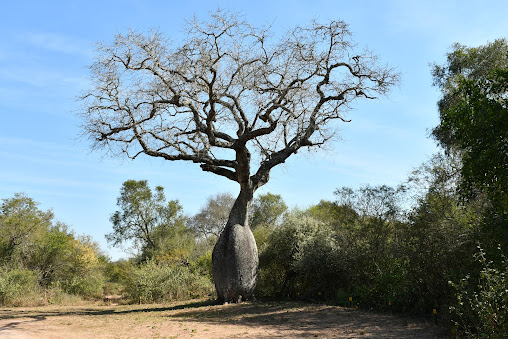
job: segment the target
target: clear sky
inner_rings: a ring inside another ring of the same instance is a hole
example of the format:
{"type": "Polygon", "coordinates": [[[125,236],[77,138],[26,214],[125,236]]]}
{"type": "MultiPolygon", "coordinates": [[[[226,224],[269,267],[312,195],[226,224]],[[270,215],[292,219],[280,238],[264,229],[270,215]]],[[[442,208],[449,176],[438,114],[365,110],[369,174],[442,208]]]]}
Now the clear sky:
{"type": "Polygon", "coordinates": [[[306,207],[323,199],[334,200],[333,189],[343,186],[357,187],[367,183],[396,185],[405,179],[410,171],[438,150],[427,131],[438,123],[436,104],[439,94],[432,86],[429,63],[443,63],[450,45],[457,42],[470,46],[477,46],[508,35],[507,0],[479,1],[427,1],[423,0],[363,1],[322,0],[179,1],[124,0],[120,1],[38,1],[2,1],[0,18],[0,198],[10,198],[17,192],[22,192],[40,203],[43,209],[53,209],[57,219],[68,224],[78,234],[90,234],[114,260],[125,255],[108,247],[103,235],[113,230],[108,218],[116,209],[116,200],[122,183],[129,179],[147,179],[152,186],[163,185],[168,199],[179,199],[188,215],[196,213],[210,195],[220,192],[237,193],[238,187],[227,179],[202,172],[193,164],[169,162],[141,157],[135,160],[113,159],[102,153],[91,153],[88,141],[78,139],[80,120],[75,114],[79,106],[76,97],[89,87],[89,67],[93,62],[96,42],[110,42],[115,34],[126,31],[129,27],[142,32],[154,27],[171,36],[182,38],[184,21],[195,15],[203,20],[218,7],[240,12],[253,25],[272,24],[275,33],[282,32],[297,25],[304,25],[312,19],[347,21],[358,45],[368,47],[402,74],[401,84],[384,99],[359,103],[348,115],[352,122],[340,126],[342,140],[329,145],[330,150],[310,156],[304,152],[293,157],[282,167],[273,169],[270,182],[259,191],[281,194],[289,206],[306,207]]]}

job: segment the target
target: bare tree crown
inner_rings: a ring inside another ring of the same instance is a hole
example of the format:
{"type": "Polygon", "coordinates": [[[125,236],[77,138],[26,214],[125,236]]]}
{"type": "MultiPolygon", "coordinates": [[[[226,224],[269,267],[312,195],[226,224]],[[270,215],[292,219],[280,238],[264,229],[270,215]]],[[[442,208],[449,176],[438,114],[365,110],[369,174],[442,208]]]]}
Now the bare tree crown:
{"type": "Polygon", "coordinates": [[[147,35],[131,31],[124,35],[120,33],[112,43],[99,45],[95,63],[91,66],[93,86],[82,98],[84,105],[82,112],[85,134],[93,139],[95,147],[108,147],[112,151],[134,158],[141,154],[172,160],[184,160],[199,163],[202,169],[228,178],[254,190],[267,182],[270,170],[303,147],[320,146],[330,138],[333,131],[329,123],[337,119],[345,121],[344,114],[356,98],[372,99],[388,90],[398,79],[398,74],[388,67],[379,65],[375,56],[367,52],[357,54],[346,24],[341,21],[332,21],[324,25],[313,21],[309,27],[295,27],[276,42],[268,29],[256,29],[234,14],[218,11],[205,23],[195,20],[187,24],[187,41],[178,47],[156,30],[147,35]],[[251,155],[253,151],[260,160],[259,166],[251,171],[251,155]]]}

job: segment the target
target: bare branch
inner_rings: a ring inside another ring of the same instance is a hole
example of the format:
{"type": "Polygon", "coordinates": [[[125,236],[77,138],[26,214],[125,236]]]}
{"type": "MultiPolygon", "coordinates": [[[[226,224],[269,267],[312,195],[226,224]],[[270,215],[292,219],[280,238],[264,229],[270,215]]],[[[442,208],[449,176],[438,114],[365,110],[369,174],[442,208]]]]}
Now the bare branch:
{"type": "Polygon", "coordinates": [[[256,29],[233,14],[217,11],[208,22],[190,21],[187,28],[188,36],[184,45],[177,46],[166,39],[162,33],[154,30],[145,35],[130,30],[125,35],[119,34],[112,43],[100,45],[95,63],[91,67],[93,84],[89,92],[82,95],[83,108],[81,112],[84,133],[92,139],[94,148],[104,147],[116,154],[124,154],[131,158],[144,154],[172,161],[188,161],[200,164],[202,169],[228,178],[254,190],[267,182],[270,170],[304,147],[322,147],[334,133],[333,121],[350,122],[344,116],[358,99],[373,99],[383,94],[398,81],[398,74],[388,67],[379,65],[375,56],[368,52],[357,52],[346,24],[341,21],[332,21],[326,24],[312,23],[307,27],[296,27],[278,40],[274,40],[268,29],[256,29]],[[260,164],[251,164],[252,159],[260,159],[260,164]]]}

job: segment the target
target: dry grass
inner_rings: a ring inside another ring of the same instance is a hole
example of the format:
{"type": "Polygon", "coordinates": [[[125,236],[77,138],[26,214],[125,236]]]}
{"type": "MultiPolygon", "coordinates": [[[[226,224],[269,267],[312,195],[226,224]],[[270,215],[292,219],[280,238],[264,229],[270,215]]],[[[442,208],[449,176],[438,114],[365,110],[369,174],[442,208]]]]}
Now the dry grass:
{"type": "Polygon", "coordinates": [[[211,300],[181,302],[164,305],[52,306],[32,308],[9,308],[0,310],[0,337],[19,338],[190,338],[267,338],[271,337],[288,338],[436,338],[446,337],[442,328],[433,323],[422,319],[385,314],[363,312],[358,310],[331,306],[290,302],[264,302],[221,305],[214,305],[211,300]]]}

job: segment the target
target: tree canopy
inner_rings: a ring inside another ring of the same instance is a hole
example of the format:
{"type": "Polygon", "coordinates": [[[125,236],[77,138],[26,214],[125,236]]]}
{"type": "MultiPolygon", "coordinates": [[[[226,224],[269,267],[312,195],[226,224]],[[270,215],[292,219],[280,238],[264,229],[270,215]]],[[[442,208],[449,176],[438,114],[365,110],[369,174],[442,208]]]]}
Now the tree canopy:
{"type": "Polygon", "coordinates": [[[296,27],[276,41],[268,29],[254,28],[236,15],[218,10],[208,22],[191,21],[186,28],[188,36],[180,46],[155,30],[146,35],[133,31],[117,35],[112,43],[99,45],[96,61],[91,68],[93,87],[82,98],[85,106],[81,112],[84,132],[93,140],[95,147],[106,147],[112,152],[134,158],[141,154],[172,160],[190,161],[199,164],[203,170],[217,174],[255,189],[267,182],[270,169],[283,162],[302,147],[319,146],[332,137],[334,129],[329,124],[335,120],[346,121],[345,114],[354,100],[362,98],[373,99],[376,95],[383,94],[398,80],[398,75],[390,68],[379,64],[376,57],[370,52],[357,53],[346,23],[339,21],[332,21],[326,24],[313,23],[307,27],[296,27]],[[258,156],[260,166],[251,173],[250,163],[252,151],[258,156]]]}
{"type": "Polygon", "coordinates": [[[444,65],[433,64],[432,68],[433,84],[441,90],[442,96],[438,102],[438,107],[442,123],[441,123],[432,130],[432,135],[440,144],[444,148],[448,150],[456,146],[455,130],[453,125],[445,123],[446,118],[445,114],[452,106],[460,103],[461,99],[460,87],[461,83],[466,80],[475,81],[483,81],[488,78],[495,69],[502,69],[508,66],[508,41],[505,39],[498,39],[493,42],[477,47],[468,47],[458,43],[454,44],[447,56],[447,61],[444,65]]]}
{"type": "Polygon", "coordinates": [[[443,114],[442,124],[453,127],[457,146],[463,151],[462,175],[463,179],[461,187],[464,192],[470,195],[477,191],[485,192],[491,199],[497,209],[503,214],[508,215],[508,72],[508,68],[496,70],[490,75],[484,79],[476,80],[463,79],[458,90],[461,99],[443,114]]]}
{"type": "Polygon", "coordinates": [[[123,183],[117,202],[119,210],[112,214],[110,219],[113,224],[113,231],[105,236],[112,245],[117,246],[127,241],[134,241],[134,245],[140,247],[143,252],[150,252],[154,251],[161,246],[161,241],[176,228],[183,228],[183,221],[182,208],[178,201],[167,201],[165,196],[163,187],[157,186],[153,192],[149,186],[147,180],[128,180],[123,183]]]}
{"type": "Polygon", "coordinates": [[[469,48],[459,45],[454,45],[454,51],[448,55],[448,65],[434,67],[434,81],[443,91],[443,98],[439,101],[440,123],[433,131],[433,135],[447,151],[460,153],[462,161],[460,188],[463,194],[470,197],[478,192],[483,192],[488,195],[498,212],[504,215],[508,215],[508,103],[507,99],[508,87],[508,42],[504,38],[476,48],[469,48]]]}
{"type": "Polygon", "coordinates": [[[53,213],[50,211],[41,211],[38,207],[39,204],[32,199],[21,193],[17,193],[11,199],[2,199],[2,203],[0,207],[0,258],[6,261],[15,261],[19,258],[26,258],[37,244],[37,239],[41,237],[50,227],[53,221],[53,213]]]}
{"type": "Polygon", "coordinates": [[[283,215],[287,210],[287,206],[280,195],[276,194],[266,193],[267,194],[260,195],[253,200],[251,217],[250,224],[253,229],[259,226],[265,225],[266,226],[275,226],[280,222],[283,215]]]}

